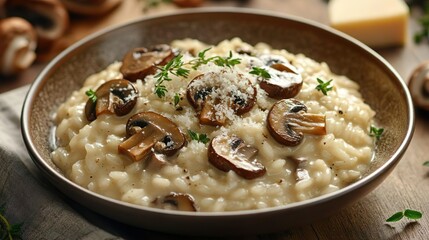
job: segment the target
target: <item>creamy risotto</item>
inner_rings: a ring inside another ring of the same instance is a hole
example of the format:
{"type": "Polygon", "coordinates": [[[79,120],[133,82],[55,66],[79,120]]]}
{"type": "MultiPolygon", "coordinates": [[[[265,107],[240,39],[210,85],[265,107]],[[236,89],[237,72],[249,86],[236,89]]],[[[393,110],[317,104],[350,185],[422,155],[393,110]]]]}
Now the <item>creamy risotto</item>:
{"type": "Polygon", "coordinates": [[[94,192],[116,199],[143,206],[194,211],[231,211],[264,208],[283,205],[316,197],[342,188],[362,177],[371,162],[375,142],[368,134],[375,113],[362,99],[357,82],[331,72],[327,64],[316,62],[301,54],[294,55],[285,50],[277,50],[262,42],[252,46],[237,38],[223,41],[214,47],[192,39],[178,40],[166,45],[132,49],[120,61],[113,63],[104,70],[89,77],[80,90],[76,91],[58,109],[55,116],[57,148],[52,152],[53,161],[70,180],[94,192]]]}

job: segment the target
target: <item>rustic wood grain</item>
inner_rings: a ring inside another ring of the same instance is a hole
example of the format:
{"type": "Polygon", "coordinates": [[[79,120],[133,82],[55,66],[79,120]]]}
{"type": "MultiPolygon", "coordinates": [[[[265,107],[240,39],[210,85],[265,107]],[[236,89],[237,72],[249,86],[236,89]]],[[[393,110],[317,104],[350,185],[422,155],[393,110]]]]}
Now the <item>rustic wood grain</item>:
{"type": "MultiPolygon", "coordinates": [[[[403,158],[389,177],[374,191],[356,203],[340,211],[336,215],[313,224],[296,228],[280,233],[256,236],[235,237],[230,239],[372,239],[429,239],[429,168],[422,165],[424,161],[429,161],[429,113],[417,111],[415,134],[408,149],[403,158]],[[391,215],[407,208],[423,211],[423,219],[416,221],[403,220],[399,222],[386,224],[385,220],[391,215]]],[[[51,58],[61,49],[97,30],[113,25],[123,23],[140,16],[173,11],[177,8],[170,6],[162,6],[152,9],[145,13],[141,11],[142,6],[140,0],[128,0],[112,13],[102,18],[81,18],[74,16],[72,20],[73,24],[67,34],[55,47],[53,51],[45,55],[46,60],[51,58]]],[[[251,0],[244,3],[235,1],[208,1],[205,6],[241,6],[253,8],[265,9],[307,18],[323,23],[328,23],[326,0],[251,0]]],[[[429,61],[429,43],[417,45],[412,42],[412,35],[419,27],[415,20],[421,13],[417,10],[413,10],[410,24],[409,40],[406,46],[400,48],[378,49],[377,51],[390,62],[406,82],[414,68],[423,61],[429,61]]],[[[46,63],[39,62],[22,74],[13,78],[0,77],[0,93],[32,82],[35,77],[46,63]]],[[[178,237],[159,233],[135,231],[142,236],[152,239],[175,239],[178,237]]]]}

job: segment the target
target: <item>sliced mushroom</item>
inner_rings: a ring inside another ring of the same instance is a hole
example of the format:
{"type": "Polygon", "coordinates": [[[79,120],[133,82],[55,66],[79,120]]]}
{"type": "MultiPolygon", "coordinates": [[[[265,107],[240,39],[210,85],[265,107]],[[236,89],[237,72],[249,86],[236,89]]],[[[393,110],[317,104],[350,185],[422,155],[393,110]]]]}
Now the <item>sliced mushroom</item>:
{"type": "Polygon", "coordinates": [[[425,110],[429,111],[429,62],[425,62],[415,69],[412,74],[409,80],[408,86],[410,90],[415,106],[425,110]]]}
{"type": "Polygon", "coordinates": [[[87,102],[85,108],[85,114],[88,121],[92,121],[96,119],[100,114],[115,114],[118,116],[122,116],[128,114],[132,110],[136,103],[138,95],[138,91],[132,83],[126,80],[122,79],[115,79],[107,82],[101,85],[95,92],[96,98],[95,102],[90,98],[87,102]]]}
{"type": "Polygon", "coordinates": [[[293,161],[296,165],[296,172],[295,170],[296,179],[297,183],[299,181],[305,180],[310,178],[309,173],[306,168],[308,161],[306,158],[300,157],[297,158],[293,157],[288,157],[288,159],[293,161]]]}
{"type": "Polygon", "coordinates": [[[173,192],[161,198],[156,199],[154,202],[158,207],[163,208],[169,209],[172,208],[176,210],[196,212],[197,210],[194,199],[191,195],[182,193],[177,193],[173,192]]]}
{"type": "Polygon", "coordinates": [[[313,114],[307,113],[307,107],[302,103],[295,99],[283,99],[275,103],[272,107],[267,118],[267,127],[270,133],[275,140],[280,143],[289,146],[296,146],[302,141],[304,132],[305,134],[322,135],[326,134],[325,119],[325,115],[319,114],[313,114]]]}
{"type": "Polygon", "coordinates": [[[246,179],[253,179],[261,176],[265,174],[266,170],[264,166],[256,160],[256,156],[258,152],[258,149],[244,143],[244,141],[236,136],[230,136],[223,134],[212,139],[208,148],[208,159],[210,163],[220,170],[227,172],[231,170],[235,172],[238,175],[246,179]]]}
{"type": "Polygon", "coordinates": [[[36,57],[35,50],[37,45],[35,32],[30,23],[21,18],[15,17],[5,19],[1,20],[0,21],[0,74],[7,75],[15,74],[24,69],[28,68],[32,64],[36,57]]]}
{"type": "Polygon", "coordinates": [[[7,16],[15,16],[24,18],[34,26],[36,30],[38,38],[38,48],[45,49],[51,47],[52,43],[63,35],[67,28],[69,23],[69,17],[67,12],[63,5],[57,0],[14,0],[6,2],[6,12],[7,16]]]}
{"type": "Polygon", "coordinates": [[[174,58],[175,54],[172,48],[165,44],[161,44],[152,47],[148,49],[146,48],[135,48],[125,54],[122,65],[120,71],[125,79],[132,81],[136,81],[138,79],[144,79],[147,75],[154,74],[156,71],[158,66],[162,66],[166,64],[174,58]]]}
{"type": "Polygon", "coordinates": [[[122,0],[61,0],[61,1],[69,11],[77,14],[86,15],[100,15],[105,14],[109,12],[122,3],[122,0]]]}
{"type": "Polygon", "coordinates": [[[250,80],[246,79],[240,74],[224,71],[218,72],[210,72],[197,76],[188,84],[187,91],[187,99],[196,111],[199,112],[199,119],[201,124],[217,126],[226,124],[226,114],[232,112],[238,115],[241,115],[251,110],[254,105],[256,98],[256,90],[251,84],[250,80]]]}
{"type": "MultiPolygon", "coordinates": [[[[128,121],[126,127],[127,139],[118,146],[118,151],[131,157],[134,161],[138,161],[147,159],[155,153],[163,154],[167,156],[170,156],[174,154],[185,145],[186,141],[185,137],[176,124],[167,118],[159,114],[152,112],[142,112],[132,116],[128,121]]],[[[153,156],[157,158],[161,156],[153,156]]]]}
{"type": "Polygon", "coordinates": [[[276,99],[282,99],[291,98],[297,95],[301,89],[303,82],[302,77],[294,66],[289,63],[283,58],[279,56],[265,55],[260,57],[266,65],[269,66],[268,71],[270,78],[266,79],[259,79],[261,80],[259,84],[262,89],[266,91],[269,97],[276,99]]]}

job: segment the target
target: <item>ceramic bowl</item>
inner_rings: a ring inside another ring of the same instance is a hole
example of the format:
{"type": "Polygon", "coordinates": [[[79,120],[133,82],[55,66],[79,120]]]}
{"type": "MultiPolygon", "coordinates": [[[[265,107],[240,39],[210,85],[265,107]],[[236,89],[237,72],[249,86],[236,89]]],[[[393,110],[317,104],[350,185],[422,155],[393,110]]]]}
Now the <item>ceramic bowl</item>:
{"type": "Polygon", "coordinates": [[[263,11],[236,9],[212,9],[186,10],[170,15],[161,15],[154,17],[148,17],[94,34],[68,48],[57,57],[44,69],[31,86],[25,101],[22,113],[22,134],[29,152],[35,163],[43,174],[62,192],[80,204],[107,217],[138,227],[159,231],[179,234],[202,235],[251,234],[281,231],[299,225],[308,224],[333,214],[343,207],[363,197],[381,183],[393,169],[404,153],[410,141],[413,132],[414,120],[413,106],[407,87],[392,66],[376,53],[358,41],[325,26],[304,19],[263,11]],[[103,69],[116,60],[121,60],[123,55],[132,47],[153,45],[161,42],[167,43],[175,39],[192,38],[214,44],[237,36],[251,44],[265,42],[278,49],[284,48],[293,53],[302,53],[320,62],[326,62],[333,72],[347,76],[360,84],[363,98],[376,112],[376,122],[386,130],[382,138],[377,144],[373,163],[365,176],[356,182],[338,191],[312,199],[283,206],[257,210],[212,213],[204,212],[191,213],[142,207],[101,196],[79,186],[66,178],[52,162],[50,156],[52,140],[50,130],[53,125],[52,116],[58,106],[68,98],[74,90],[79,89],[86,77],[103,69]]]}

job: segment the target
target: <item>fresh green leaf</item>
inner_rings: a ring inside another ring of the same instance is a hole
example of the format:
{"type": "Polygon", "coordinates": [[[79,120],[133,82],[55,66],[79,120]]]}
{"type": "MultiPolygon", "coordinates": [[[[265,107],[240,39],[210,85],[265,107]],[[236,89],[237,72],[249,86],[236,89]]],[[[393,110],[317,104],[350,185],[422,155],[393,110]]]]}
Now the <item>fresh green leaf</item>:
{"type": "Polygon", "coordinates": [[[201,142],[205,144],[209,142],[210,140],[206,134],[200,134],[195,132],[191,130],[188,130],[188,133],[191,139],[196,141],[201,142]]]}
{"type": "Polygon", "coordinates": [[[92,99],[90,100],[95,103],[97,100],[96,92],[91,89],[88,90],[84,93],[90,98],[88,99],[92,99]]]}
{"type": "Polygon", "coordinates": [[[168,91],[166,87],[163,83],[165,81],[170,81],[172,80],[169,74],[171,74],[180,77],[188,77],[190,71],[189,70],[182,67],[184,63],[183,63],[182,59],[183,55],[179,54],[162,67],[158,67],[159,72],[153,77],[156,79],[155,88],[155,94],[160,98],[161,98],[165,96],[167,91],[168,91]]]}
{"type": "Polygon", "coordinates": [[[423,163],[424,166],[428,166],[429,168],[429,161],[427,161],[423,163]]]}
{"type": "Polygon", "coordinates": [[[178,93],[175,93],[173,100],[174,105],[175,107],[179,104],[180,100],[180,97],[178,93]]]}
{"type": "Polygon", "coordinates": [[[231,68],[233,66],[241,63],[241,59],[239,58],[233,58],[232,51],[231,52],[230,50],[229,55],[227,58],[223,58],[219,56],[216,56],[215,60],[214,58],[214,63],[219,66],[223,67],[225,66],[231,68]]]}
{"type": "Polygon", "coordinates": [[[413,220],[417,220],[421,218],[422,217],[422,213],[418,211],[409,209],[406,209],[404,212],[404,216],[408,218],[413,220]]]}
{"type": "Polygon", "coordinates": [[[377,141],[378,140],[379,140],[384,131],[384,129],[382,128],[378,128],[374,126],[371,125],[370,128],[370,134],[368,134],[372,137],[375,137],[377,141]]]}
{"type": "Polygon", "coordinates": [[[325,83],[322,79],[318,78],[317,77],[317,82],[319,83],[316,87],[315,89],[322,92],[324,95],[328,95],[326,94],[334,88],[331,86],[330,85],[333,80],[332,79],[326,82],[325,83]]]}
{"type": "Polygon", "coordinates": [[[18,223],[20,224],[13,224],[10,226],[9,233],[12,237],[16,237],[17,238],[21,236],[23,223],[18,223]]]}
{"type": "Polygon", "coordinates": [[[271,78],[271,76],[265,69],[257,67],[253,67],[251,71],[249,73],[254,75],[259,76],[265,79],[267,79],[271,78]]]}
{"type": "Polygon", "coordinates": [[[386,218],[386,222],[396,222],[400,220],[404,217],[404,213],[402,212],[397,212],[387,219],[386,218]]]}
{"type": "Polygon", "coordinates": [[[23,223],[17,224],[10,224],[6,217],[4,216],[5,208],[5,204],[2,204],[0,208],[1,213],[0,216],[0,236],[3,236],[3,239],[9,239],[11,240],[17,238],[21,238],[21,235],[23,223]]]}

